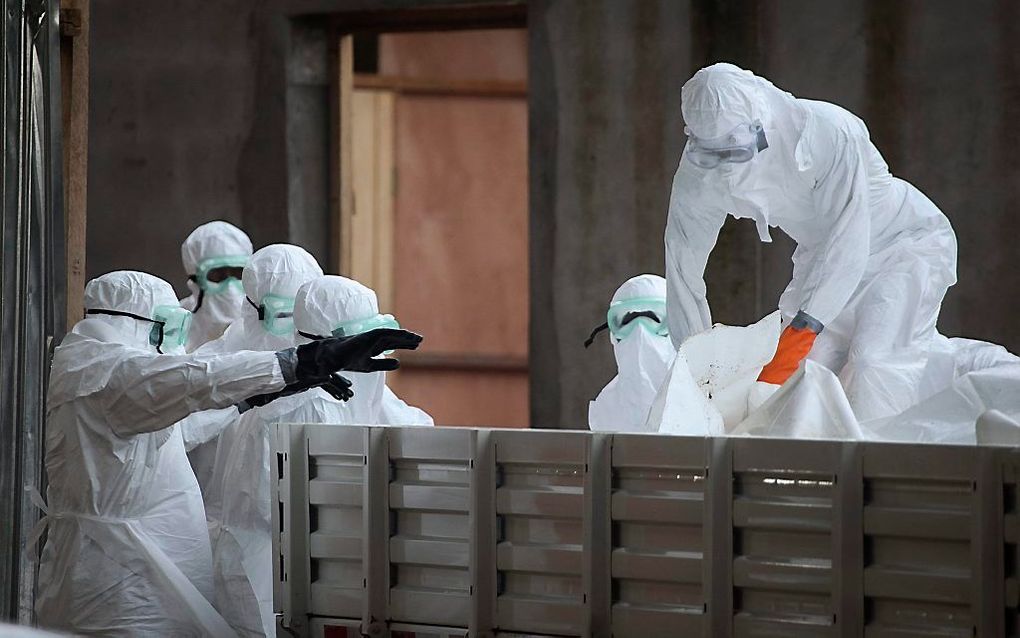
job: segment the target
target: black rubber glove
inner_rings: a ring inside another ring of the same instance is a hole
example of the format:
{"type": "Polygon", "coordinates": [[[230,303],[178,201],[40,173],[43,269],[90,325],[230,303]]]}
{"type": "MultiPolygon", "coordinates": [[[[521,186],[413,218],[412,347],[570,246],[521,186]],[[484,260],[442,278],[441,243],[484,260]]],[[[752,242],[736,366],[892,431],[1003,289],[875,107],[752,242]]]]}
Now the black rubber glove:
{"type": "Polygon", "coordinates": [[[401,329],[379,328],[358,335],[317,340],[297,347],[293,350],[277,353],[286,378],[288,376],[287,363],[293,363],[293,382],[320,379],[333,372],[344,370],[355,372],[374,372],[396,370],[399,366],[399,360],[386,358],[374,359],[388,350],[416,349],[422,340],[420,335],[401,329]]]}
{"type": "Polygon", "coordinates": [[[337,373],[332,373],[325,378],[316,382],[298,382],[288,385],[281,391],[257,395],[250,397],[236,405],[238,412],[242,414],[252,408],[261,407],[277,399],[293,395],[317,387],[321,388],[338,401],[346,401],[353,397],[354,393],[351,389],[352,382],[337,373]]]}

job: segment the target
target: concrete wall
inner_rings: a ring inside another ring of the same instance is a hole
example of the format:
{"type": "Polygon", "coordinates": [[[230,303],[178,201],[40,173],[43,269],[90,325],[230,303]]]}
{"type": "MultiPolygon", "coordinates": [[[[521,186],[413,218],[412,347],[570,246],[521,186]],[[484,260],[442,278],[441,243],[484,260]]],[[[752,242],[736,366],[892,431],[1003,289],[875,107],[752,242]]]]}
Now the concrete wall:
{"type": "MultiPolygon", "coordinates": [[[[864,117],[893,171],[924,190],[951,218],[960,240],[960,283],[949,293],[940,325],[943,332],[995,340],[1019,352],[1020,271],[1014,263],[1020,164],[1014,157],[1020,138],[1020,54],[1014,44],[1020,10],[1006,0],[971,1],[964,12],[954,0],[890,3],[883,0],[728,2],[705,0],[614,1],[535,0],[529,3],[531,102],[531,298],[532,423],[537,426],[582,426],[588,401],[614,373],[607,345],[585,351],[580,345],[619,282],[638,272],[662,272],[662,237],[670,181],[682,144],[678,89],[697,67],[720,58],[751,66],[794,94],[839,102],[864,117]]],[[[319,14],[337,10],[401,8],[450,2],[417,0],[308,0],[304,2],[185,1],[159,4],[104,0],[93,7],[88,269],[90,277],[114,268],[143,268],[182,284],[177,247],[192,227],[216,216],[243,224],[258,245],[287,239],[305,244],[325,261],[328,106],[323,19],[288,20],[281,12],[319,14]]],[[[728,223],[706,274],[716,320],[746,323],[773,307],[789,273],[789,240],[762,246],[748,224],[728,223]]]]}

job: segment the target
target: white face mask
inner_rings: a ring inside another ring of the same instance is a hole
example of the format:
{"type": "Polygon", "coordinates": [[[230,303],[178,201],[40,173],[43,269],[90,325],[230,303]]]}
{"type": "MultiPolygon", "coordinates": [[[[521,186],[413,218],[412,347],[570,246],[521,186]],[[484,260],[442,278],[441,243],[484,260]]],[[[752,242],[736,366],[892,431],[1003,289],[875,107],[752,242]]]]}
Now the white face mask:
{"type": "Polygon", "coordinates": [[[622,341],[613,344],[620,380],[625,384],[637,383],[650,387],[653,393],[657,390],[659,385],[666,375],[675,353],[670,338],[653,334],[645,330],[635,330],[622,341]]]}

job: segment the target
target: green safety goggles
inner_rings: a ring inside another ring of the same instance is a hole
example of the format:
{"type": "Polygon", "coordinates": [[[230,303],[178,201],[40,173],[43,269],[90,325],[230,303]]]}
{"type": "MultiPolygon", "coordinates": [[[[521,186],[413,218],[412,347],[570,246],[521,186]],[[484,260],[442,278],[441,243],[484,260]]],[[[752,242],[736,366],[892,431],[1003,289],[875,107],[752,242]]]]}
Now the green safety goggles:
{"type": "Polygon", "coordinates": [[[295,304],[295,298],[271,294],[266,294],[258,305],[248,299],[249,304],[255,307],[266,331],[278,336],[286,336],[294,333],[293,313],[295,304]]]}
{"type": "MultiPolygon", "coordinates": [[[[379,328],[386,328],[399,329],[400,325],[393,315],[389,314],[378,314],[371,317],[360,319],[343,321],[336,325],[331,332],[331,337],[348,337],[364,333],[379,328]]],[[[319,335],[298,331],[298,334],[309,339],[316,340],[328,338],[326,335],[319,335]]],[[[390,354],[394,351],[387,351],[383,354],[390,354]]]]}
{"type": "Polygon", "coordinates": [[[188,334],[193,316],[191,312],[179,306],[162,305],[155,308],[152,320],[154,324],[149,336],[149,342],[157,347],[158,352],[162,352],[166,349],[172,349],[183,347],[187,341],[188,334]]]}
{"type": "Polygon", "coordinates": [[[617,302],[612,304],[607,313],[607,325],[612,336],[618,341],[622,340],[639,327],[653,334],[660,336],[668,336],[668,329],[666,323],[666,300],[662,298],[637,298],[617,302]]]}
{"type": "Polygon", "coordinates": [[[616,302],[610,305],[605,323],[595,328],[585,343],[586,348],[592,344],[598,333],[608,329],[614,340],[618,342],[628,337],[635,329],[640,328],[654,335],[665,337],[669,335],[666,320],[666,299],[657,297],[628,299],[616,302]]]}
{"type": "MultiPolygon", "coordinates": [[[[401,328],[394,316],[389,314],[378,314],[368,318],[344,321],[336,325],[331,332],[331,337],[348,337],[363,333],[378,328],[388,328],[397,329],[401,328]]],[[[319,335],[298,331],[298,334],[312,340],[316,340],[330,338],[324,335],[319,335]]]]}
{"type": "Polygon", "coordinates": [[[213,295],[221,294],[231,288],[241,291],[242,285],[241,280],[244,267],[250,257],[243,255],[210,258],[202,261],[196,267],[196,273],[188,278],[196,282],[201,290],[206,294],[213,295]]]}

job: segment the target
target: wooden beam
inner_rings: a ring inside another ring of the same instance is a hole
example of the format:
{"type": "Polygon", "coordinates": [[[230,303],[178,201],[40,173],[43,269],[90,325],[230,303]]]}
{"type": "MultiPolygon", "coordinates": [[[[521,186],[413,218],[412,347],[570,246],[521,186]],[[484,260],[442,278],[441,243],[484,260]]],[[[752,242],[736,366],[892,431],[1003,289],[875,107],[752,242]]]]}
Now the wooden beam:
{"type": "Polygon", "coordinates": [[[335,138],[338,142],[334,159],[334,181],[337,195],[334,207],[330,242],[333,271],[348,276],[351,271],[352,217],[354,213],[353,170],[353,41],[352,34],[339,37],[334,78],[334,97],[337,107],[334,111],[337,117],[335,138]]]}
{"type": "Polygon", "coordinates": [[[522,81],[477,81],[419,78],[365,74],[355,74],[353,87],[361,89],[382,89],[394,91],[401,94],[416,94],[421,95],[511,98],[527,97],[527,83],[522,81]]]}
{"type": "Polygon", "coordinates": [[[333,25],[338,34],[356,32],[392,32],[441,31],[514,28],[523,28],[527,26],[527,6],[525,0],[504,0],[488,4],[402,9],[391,9],[375,11],[342,11],[332,12],[333,25]]]}
{"type": "Polygon", "coordinates": [[[528,357],[508,354],[456,353],[434,353],[407,351],[398,354],[402,369],[486,372],[527,373],[529,369],[528,357]]]}
{"type": "Polygon", "coordinates": [[[85,282],[86,250],[89,70],[89,0],[60,0],[61,38],[61,75],[63,142],[63,162],[66,266],[66,318],[68,331],[83,315],[83,299],[85,282]]]}

